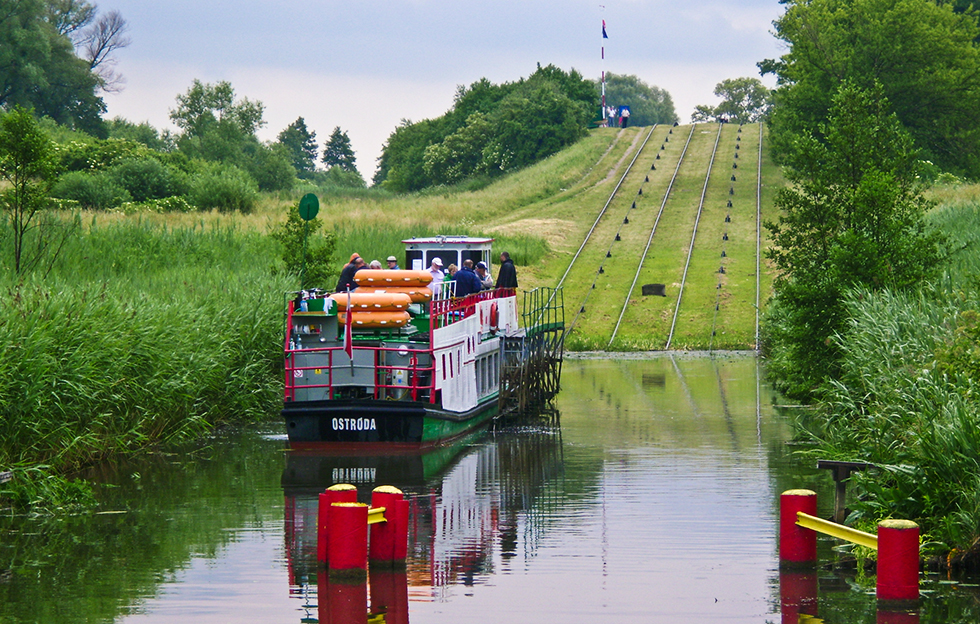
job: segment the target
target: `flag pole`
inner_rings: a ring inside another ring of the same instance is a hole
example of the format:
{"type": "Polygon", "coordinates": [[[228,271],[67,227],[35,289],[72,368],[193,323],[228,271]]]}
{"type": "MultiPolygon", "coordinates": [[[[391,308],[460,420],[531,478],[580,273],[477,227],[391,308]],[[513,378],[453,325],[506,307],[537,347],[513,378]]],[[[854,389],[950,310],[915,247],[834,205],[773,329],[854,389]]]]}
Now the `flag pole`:
{"type": "MultiPolygon", "coordinates": [[[[604,64],[604,42],[602,42],[601,49],[601,95],[602,117],[608,128],[608,123],[606,103],[605,77],[604,64]]],[[[602,25],[602,39],[607,39],[605,19],[601,19],[602,25]]],[[[604,11],[605,5],[599,5],[601,10],[604,11]]]]}

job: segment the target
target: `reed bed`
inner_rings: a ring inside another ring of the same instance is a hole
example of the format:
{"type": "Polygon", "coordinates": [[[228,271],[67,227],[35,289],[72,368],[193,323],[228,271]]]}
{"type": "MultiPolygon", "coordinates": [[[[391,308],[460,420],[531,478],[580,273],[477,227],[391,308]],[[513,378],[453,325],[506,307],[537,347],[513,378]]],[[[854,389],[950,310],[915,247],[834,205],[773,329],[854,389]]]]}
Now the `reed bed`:
{"type": "Polygon", "coordinates": [[[272,417],[281,399],[281,339],[283,292],[293,287],[295,280],[276,271],[278,249],[268,237],[231,228],[169,228],[135,220],[93,227],[70,243],[47,278],[1,283],[0,314],[0,400],[5,417],[0,422],[0,467],[23,468],[44,464],[64,473],[115,455],[132,452],[151,445],[195,438],[224,423],[272,417]]]}

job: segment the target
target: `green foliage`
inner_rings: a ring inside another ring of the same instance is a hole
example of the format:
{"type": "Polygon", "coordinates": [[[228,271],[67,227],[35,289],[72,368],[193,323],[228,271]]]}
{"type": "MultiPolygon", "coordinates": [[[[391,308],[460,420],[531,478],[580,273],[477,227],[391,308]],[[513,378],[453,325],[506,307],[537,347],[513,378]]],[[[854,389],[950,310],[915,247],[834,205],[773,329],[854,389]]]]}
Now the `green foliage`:
{"type": "Polygon", "coordinates": [[[127,158],[112,167],[109,174],[116,184],[128,192],[133,201],[139,202],[186,194],[187,190],[186,176],[172,171],[155,158],[145,158],[139,159],[127,158]]]}
{"type": "Polygon", "coordinates": [[[351,143],[346,131],[342,131],[338,125],[333,131],[324,147],[322,158],[323,164],[329,169],[334,167],[338,167],[350,173],[357,173],[355,154],[351,146],[351,143]]]}
{"type": "Polygon", "coordinates": [[[296,179],[296,171],[290,162],[288,153],[285,147],[279,144],[266,145],[256,144],[250,148],[250,157],[245,163],[245,167],[261,191],[271,191],[288,190],[294,186],[296,179]]]}
{"type": "Polygon", "coordinates": [[[804,0],[789,0],[785,14],[775,22],[777,36],[791,47],[781,59],[759,63],[763,71],[777,74],[779,81],[772,117],[772,144],[778,155],[793,151],[793,140],[805,127],[813,130],[828,117],[836,87],[847,79],[867,90],[880,82],[884,96],[925,157],[945,170],[980,178],[980,127],[976,123],[976,111],[980,106],[980,28],[975,11],[956,13],[949,4],[925,0],[804,0]]]}
{"type": "Polygon", "coordinates": [[[105,136],[105,128],[100,116],[105,110],[105,103],[96,94],[102,83],[88,62],[76,56],[73,43],[65,31],[59,31],[50,12],[51,3],[40,0],[0,0],[0,79],[0,107],[22,106],[34,109],[37,115],[49,117],[61,124],[85,131],[97,136],[105,136]]]}
{"type": "Polygon", "coordinates": [[[30,467],[12,469],[13,476],[10,481],[0,486],[0,504],[5,504],[17,509],[29,509],[33,515],[48,515],[63,512],[72,512],[90,509],[96,506],[95,493],[91,483],[78,479],[70,479],[53,471],[50,465],[35,465],[30,467]]]}
{"type": "Polygon", "coordinates": [[[52,190],[52,196],[61,199],[74,200],[81,208],[104,210],[117,207],[126,202],[133,201],[132,195],[110,175],[104,172],[89,173],[77,171],[67,173],[61,177],[52,190]]]}
{"type": "Polygon", "coordinates": [[[283,261],[288,272],[303,277],[300,287],[304,289],[317,287],[327,289],[331,288],[338,273],[333,267],[332,261],[336,245],[336,237],[330,233],[320,233],[323,223],[318,217],[306,222],[299,216],[298,204],[287,209],[287,219],[272,232],[271,237],[281,245],[283,261]]]}
{"type": "Polygon", "coordinates": [[[630,107],[630,125],[643,126],[658,124],[674,124],[678,119],[671,96],[667,91],[658,87],[649,85],[635,75],[606,72],[606,99],[607,105],[616,106],[625,105],[630,107]]]}
{"type": "Polygon", "coordinates": [[[770,106],[770,92],[758,78],[743,77],[732,79],[726,79],[716,85],[714,95],[721,97],[723,101],[716,106],[700,105],[695,108],[695,112],[692,116],[692,121],[696,123],[714,121],[720,121],[744,124],[761,122],[767,118],[770,106]]]}
{"type": "Polygon", "coordinates": [[[276,258],[276,248],[264,235],[240,233],[232,229],[158,228],[136,221],[100,228],[93,223],[86,234],[69,241],[47,280],[6,281],[0,304],[0,341],[9,347],[0,352],[0,402],[5,416],[0,423],[0,465],[50,464],[59,472],[160,442],[193,438],[225,421],[266,418],[281,399],[281,334],[282,294],[289,286],[289,277],[270,273],[267,264],[253,259],[276,258]]]}
{"type": "Polygon", "coordinates": [[[888,113],[888,103],[879,89],[868,93],[846,82],[836,95],[828,123],[819,127],[825,143],[808,132],[796,139],[794,152],[786,156],[789,167],[786,175],[795,185],[779,190],[774,204],[783,211],[777,223],[767,223],[775,245],[766,253],[780,272],[772,311],[767,316],[769,348],[774,355],[775,371],[785,391],[797,396],[804,395],[825,380],[836,376],[840,353],[834,335],[847,332],[843,293],[854,286],[900,288],[912,288],[935,271],[940,255],[939,238],[925,234],[923,216],[929,205],[916,185],[917,162],[908,137],[893,114],[888,113]]]}
{"type": "Polygon", "coordinates": [[[538,68],[534,74],[515,83],[493,85],[484,79],[458,91],[454,109],[437,119],[415,123],[405,120],[389,137],[383,149],[374,183],[394,192],[417,191],[430,186],[455,184],[471,176],[497,176],[507,171],[526,166],[554,153],[582,137],[598,103],[598,93],[593,82],[584,79],[574,70],[567,72],[550,65],[538,68]]]}
{"type": "Polygon", "coordinates": [[[189,199],[190,203],[202,209],[216,209],[223,212],[238,211],[245,213],[251,212],[258,198],[258,188],[253,178],[239,168],[232,166],[222,166],[207,169],[193,178],[190,185],[189,199]]]}
{"type": "Polygon", "coordinates": [[[87,137],[83,140],[73,140],[66,143],[55,145],[54,150],[58,171],[98,171],[107,169],[125,159],[139,159],[148,157],[151,153],[145,146],[131,140],[110,138],[104,140],[87,137]]]}
{"type": "Polygon", "coordinates": [[[7,223],[12,233],[14,271],[18,274],[35,266],[45,255],[44,250],[48,237],[37,214],[47,205],[47,196],[53,176],[53,149],[51,141],[40,127],[30,110],[16,106],[0,118],[0,175],[7,185],[0,193],[0,207],[6,216],[7,223]],[[27,247],[29,235],[36,232],[38,245],[32,253],[27,247]]]}
{"type": "Polygon", "coordinates": [[[297,174],[300,178],[309,178],[315,172],[318,149],[318,145],[316,141],[316,133],[309,131],[302,116],[295,121],[278,134],[278,143],[285,147],[290,161],[297,174]]]}
{"type": "Polygon", "coordinates": [[[141,144],[153,150],[162,152],[174,150],[175,146],[170,136],[166,134],[162,136],[159,131],[147,122],[136,124],[118,116],[107,122],[107,126],[109,138],[125,140],[141,144]]]}

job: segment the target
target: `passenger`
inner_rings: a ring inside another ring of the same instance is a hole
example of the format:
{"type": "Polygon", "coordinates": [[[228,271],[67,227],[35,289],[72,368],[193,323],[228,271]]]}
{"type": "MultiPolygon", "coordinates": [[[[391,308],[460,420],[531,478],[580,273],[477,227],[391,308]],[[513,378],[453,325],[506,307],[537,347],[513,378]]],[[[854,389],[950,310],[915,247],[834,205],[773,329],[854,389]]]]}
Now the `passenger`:
{"type": "Polygon", "coordinates": [[[376,260],[372,260],[369,266],[371,270],[381,270],[382,268],[380,261],[376,260]]]}
{"type": "Polygon", "coordinates": [[[497,288],[503,288],[514,289],[518,288],[518,284],[514,262],[512,261],[508,252],[501,252],[500,257],[501,263],[496,284],[497,288]]]}
{"type": "Polygon", "coordinates": [[[481,290],[490,290],[494,288],[494,282],[486,263],[481,261],[476,264],[476,273],[481,281],[481,290]]]}
{"type": "Polygon", "coordinates": [[[336,288],[336,292],[343,292],[356,287],[353,277],[358,268],[358,261],[363,266],[363,260],[357,254],[353,254],[349,263],[344,266],[341,272],[338,283],[336,288]]]}
{"type": "Polygon", "coordinates": [[[389,256],[387,259],[387,268],[390,270],[401,270],[397,263],[397,258],[394,256],[389,256]]]}
{"type": "Polygon", "coordinates": [[[457,273],[458,269],[457,265],[452,263],[447,267],[448,279],[453,279],[457,273]]]}
{"type": "Polygon", "coordinates": [[[354,281],[354,274],[362,269],[367,268],[367,264],[364,263],[364,259],[359,256],[350,261],[352,262],[343,268],[345,269],[340,272],[340,279],[337,283],[337,292],[345,292],[357,288],[357,282],[354,281]]]}
{"type": "Polygon", "coordinates": [[[432,277],[429,287],[433,293],[433,298],[437,298],[439,296],[441,289],[441,284],[445,278],[442,268],[443,264],[441,258],[437,257],[433,257],[429,271],[432,277]]]}
{"type": "Polygon", "coordinates": [[[477,293],[482,289],[482,281],[473,270],[474,264],[471,259],[466,259],[463,263],[463,268],[456,272],[454,276],[455,285],[455,297],[464,297],[470,294],[477,293]]]}

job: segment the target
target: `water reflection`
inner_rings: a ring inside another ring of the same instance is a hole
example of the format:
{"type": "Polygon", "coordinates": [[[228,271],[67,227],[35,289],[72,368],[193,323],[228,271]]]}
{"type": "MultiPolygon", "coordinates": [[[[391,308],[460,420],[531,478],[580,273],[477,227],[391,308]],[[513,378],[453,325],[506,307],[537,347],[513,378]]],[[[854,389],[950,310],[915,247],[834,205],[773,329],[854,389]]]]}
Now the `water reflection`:
{"type": "MultiPolygon", "coordinates": [[[[842,623],[877,621],[872,581],[825,572],[792,581],[780,578],[775,545],[778,492],[801,486],[816,490],[830,515],[832,483],[828,474],[793,460],[786,444],[791,432],[787,416],[776,412],[753,358],[665,358],[566,361],[557,407],[561,427],[542,425],[504,430],[425,455],[300,453],[287,450],[277,422],[257,431],[223,432],[202,448],[177,451],[102,471],[95,477],[115,485],[103,491],[103,510],[124,513],[41,518],[0,517],[0,622],[280,622],[411,621],[421,623],[498,620],[587,622],[632,619],[665,622],[794,622],[804,616],[842,623]],[[316,564],[316,493],[339,480],[356,484],[365,503],[375,485],[388,484],[404,489],[413,507],[409,559],[404,572],[372,571],[367,586],[332,583],[316,564]]],[[[980,621],[976,586],[927,575],[919,618],[925,623],[980,621]]]]}

